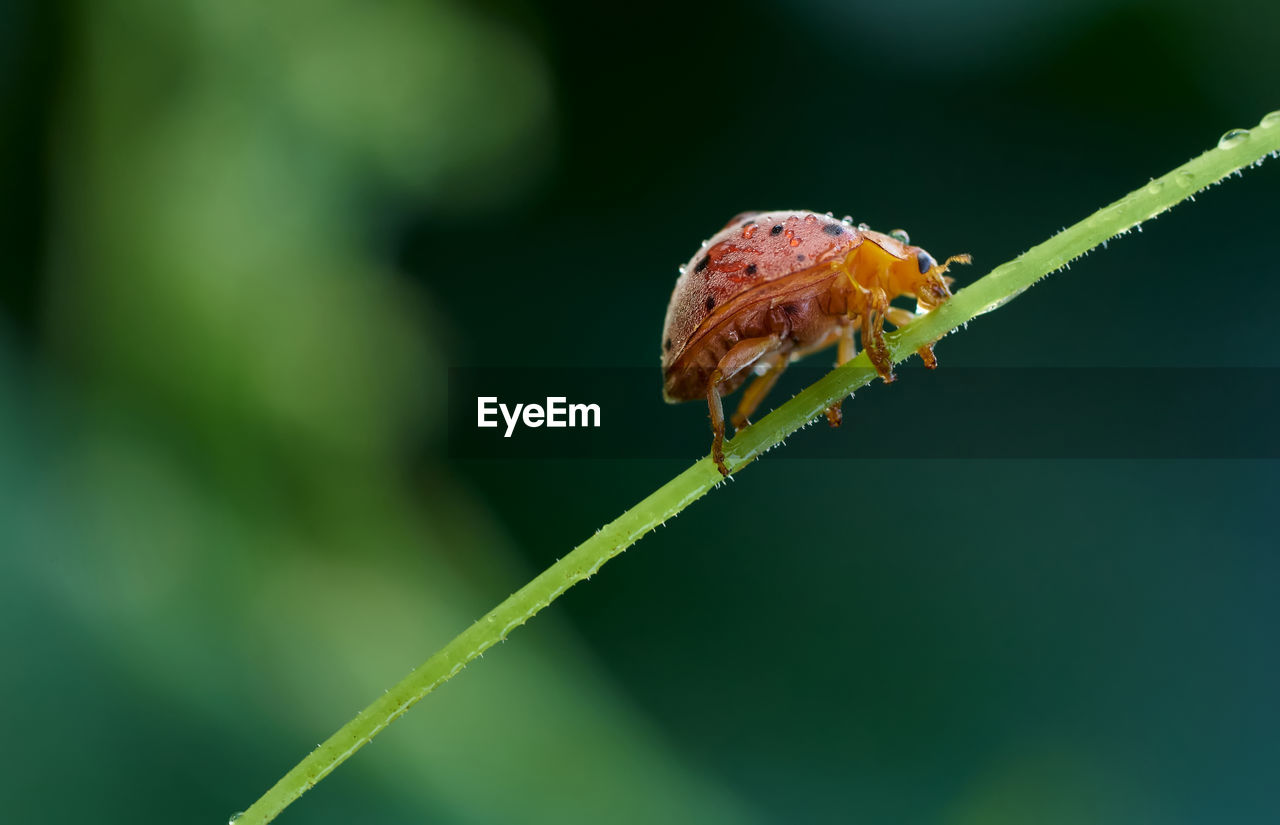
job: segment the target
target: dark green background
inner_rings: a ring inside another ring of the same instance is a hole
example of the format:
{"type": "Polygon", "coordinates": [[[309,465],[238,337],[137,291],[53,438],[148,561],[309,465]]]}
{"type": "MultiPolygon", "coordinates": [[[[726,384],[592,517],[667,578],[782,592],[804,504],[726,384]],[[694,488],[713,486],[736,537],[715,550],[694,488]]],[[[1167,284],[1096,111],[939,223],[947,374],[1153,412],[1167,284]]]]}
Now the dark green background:
{"type": "MultiPolygon", "coordinates": [[[[661,321],[677,265],[736,211],[796,207],[847,214],[881,229],[903,226],[933,254],[973,253],[960,285],[1280,106],[1280,6],[1259,2],[835,3],[587,6],[514,2],[26,2],[0,1],[0,240],[0,632],[3,636],[0,810],[9,822],[219,822],[252,800],[307,750],[484,611],[689,461],[450,462],[444,458],[445,375],[449,366],[653,366],[648,427],[680,433],[706,428],[704,407],[661,403],[657,363],[661,321]]],[[[281,822],[939,822],[1261,822],[1280,818],[1274,783],[1280,750],[1275,461],[1257,460],[791,460],[774,453],[626,554],[433,696],[286,813],[281,822]]],[[[1277,169],[1268,164],[1147,225],[939,345],[942,366],[1188,367],[1278,367],[1277,169]]],[[[915,439],[886,421],[859,421],[841,431],[807,430],[804,439],[915,439]]],[[[939,405],[931,438],[966,439],[962,414],[939,405]]],[[[1164,424],[1181,412],[1152,404],[1145,413],[1164,424]]]]}

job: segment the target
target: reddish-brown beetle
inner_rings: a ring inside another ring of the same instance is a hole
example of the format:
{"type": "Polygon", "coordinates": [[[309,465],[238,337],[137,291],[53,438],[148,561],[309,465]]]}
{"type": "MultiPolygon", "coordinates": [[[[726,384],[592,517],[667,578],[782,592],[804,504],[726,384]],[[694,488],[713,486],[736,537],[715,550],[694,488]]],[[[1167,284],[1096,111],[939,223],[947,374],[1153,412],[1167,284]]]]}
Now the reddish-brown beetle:
{"type": "MultiPolygon", "coordinates": [[[[951,297],[945,273],[951,263],[969,263],[969,255],[956,255],[939,264],[928,252],[910,244],[905,232],[877,233],[865,226],[803,210],[740,213],[704,245],[682,269],[668,307],[663,334],[664,397],[669,403],[705,398],[709,407],[713,433],[712,456],[722,474],[728,476],[723,453],[725,425],[721,396],[735,391],[754,370],[759,376],[746,390],[731,423],[741,429],[790,361],[837,344],[837,364],[844,364],[855,356],[854,332],[860,329],[862,344],[878,374],[887,382],[894,380],[890,356],[882,336],[885,319],[899,327],[951,297]],[[889,303],[900,295],[916,298],[916,313],[889,303]]],[[[917,351],[927,367],[937,367],[931,345],[917,351]]],[[[839,403],[826,412],[832,427],[840,423],[839,403]]]]}

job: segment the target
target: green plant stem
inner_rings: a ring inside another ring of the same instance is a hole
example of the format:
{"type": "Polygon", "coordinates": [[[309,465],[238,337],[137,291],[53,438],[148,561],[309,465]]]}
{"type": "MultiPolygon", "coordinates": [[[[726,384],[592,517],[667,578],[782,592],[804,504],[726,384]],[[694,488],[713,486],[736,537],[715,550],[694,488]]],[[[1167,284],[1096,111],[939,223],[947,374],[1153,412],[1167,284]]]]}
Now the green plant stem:
{"type": "MultiPolygon", "coordinates": [[[[601,566],[723,481],[709,456],[691,466],[596,533],[473,624],[310,753],[236,820],[236,825],[267,823],[426,695],[540,611],[570,587],[594,574],[601,566]]],[[[1126,232],[1220,180],[1280,151],[1280,113],[1271,113],[1249,135],[1234,143],[1228,140],[1041,243],[962,290],[941,307],[887,337],[894,364],[903,361],[924,345],[937,340],[970,320],[1005,303],[1036,282],[1109,239],[1126,232]]],[[[840,366],[725,444],[726,462],[735,472],[820,415],[835,401],[870,383],[875,375],[864,352],[848,364],[840,366]]]]}

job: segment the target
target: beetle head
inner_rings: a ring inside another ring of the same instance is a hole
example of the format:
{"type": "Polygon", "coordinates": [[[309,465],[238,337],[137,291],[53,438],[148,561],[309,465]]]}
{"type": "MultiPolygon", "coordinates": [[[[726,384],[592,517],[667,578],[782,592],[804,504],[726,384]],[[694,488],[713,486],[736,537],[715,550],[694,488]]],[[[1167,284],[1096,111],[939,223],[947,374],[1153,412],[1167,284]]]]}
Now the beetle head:
{"type": "Polygon", "coordinates": [[[918,312],[926,312],[936,307],[952,296],[948,286],[956,279],[945,275],[951,264],[969,264],[972,260],[970,255],[966,254],[955,255],[948,258],[940,265],[926,250],[914,248],[916,264],[920,277],[915,290],[918,312]]]}

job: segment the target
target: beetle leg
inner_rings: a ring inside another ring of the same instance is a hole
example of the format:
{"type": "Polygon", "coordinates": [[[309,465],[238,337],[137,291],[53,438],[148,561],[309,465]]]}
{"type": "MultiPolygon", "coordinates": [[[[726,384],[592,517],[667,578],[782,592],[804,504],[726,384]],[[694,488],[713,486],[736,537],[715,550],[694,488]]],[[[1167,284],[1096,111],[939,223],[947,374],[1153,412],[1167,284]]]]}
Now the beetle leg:
{"type": "Polygon", "coordinates": [[[769,367],[768,371],[758,376],[745,390],[741,400],[731,422],[735,430],[740,430],[750,423],[749,419],[764,398],[771,390],[791,360],[788,354],[783,354],[769,367]]]}
{"type": "Polygon", "coordinates": [[[885,383],[890,383],[896,380],[891,359],[891,355],[883,338],[883,325],[884,317],[878,313],[874,313],[868,318],[863,330],[863,343],[873,367],[885,383]]]}
{"type": "Polygon", "coordinates": [[[836,366],[841,366],[849,362],[856,356],[857,350],[855,339],[855,333],[859,327],[859,323],[855,322],[838,327],[838,338],[836,366]]]}
{"type": "Polygon", "coordinates": [[[906,309],[899,307],[890,306],[886,311],[885,315],[887,320],[897,328],[900,328],[915,320],[918,316],[906,309]]]}
{"type": "MultiPolygon", "coordinates": [[[[918,315],[903,308],[890,306],[885,313],[886,317],[896,328],[900,328],[917,319],[918,315]]],[[[931,343],[917,349],[917,353],[927,368],[936,369],[938,363],[933,351],[931,343]]]]}
{"type": "Polygon", "coordinates": [[[889,309],[887,296],[882,289],[876,288],[868,302],[862,328],[862,344],[873,366],[886,384],[895,380],[892,368],[891,357],[883,337],[883,325],[885,313],[889,309]]]}
{"type": "MultiPolygon", "coordinates": [[[[855,329],[858,325],[854,322],[840,327],[836,330],[838,337],[836,367],[841,366],[847,363],[856,356],[856,346],[854,336],[855,329]]],[[[842,398],[826,410],[826,416],[829,426],[833,428],[839,427],[842,422],[842,398]]]]}
{"type": "Polygon", "coordinates": [[[718,386],[723,377],[720,370],[716,369],[712,373],[707,392],[708,404],[713,434],[712,457],[722,476],[729,476],[724,463],[723,446],[725,428],[723,406],[718,386]]]}
{"type": "Polygon", "coordinates": [[[725,431],[725,424],[719,384],[732,378],[771,351],[777,349],[781,342],[781,337],[775,334],[767,336],[742,340],[733,346],[720,360],[710,376],[707,391],[708,404],[713,432],[712,458],[721,474],[727,477],[729,473],[724,461],[723,446],[725,431]]]}

